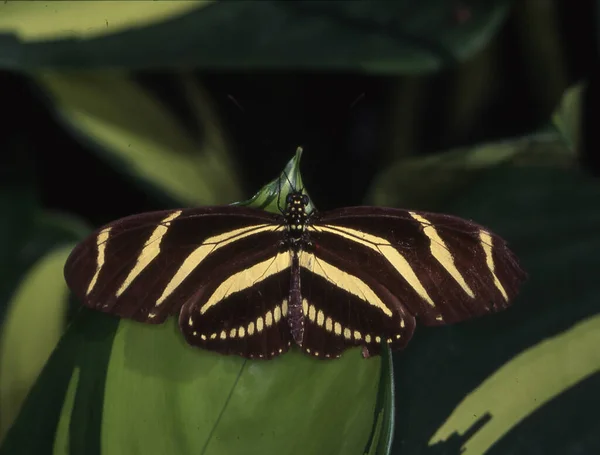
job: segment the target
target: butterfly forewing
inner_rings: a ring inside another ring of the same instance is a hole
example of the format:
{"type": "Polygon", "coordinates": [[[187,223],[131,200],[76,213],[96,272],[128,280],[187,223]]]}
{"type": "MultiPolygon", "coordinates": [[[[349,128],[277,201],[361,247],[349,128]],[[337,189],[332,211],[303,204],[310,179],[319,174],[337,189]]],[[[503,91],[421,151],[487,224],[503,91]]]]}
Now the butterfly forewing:
{"type": "Polygon", "coordinates": [[[281,226],[276,215],[261,211],[236,207],[201,208],[155,212],[132,216],[119,220],[100,229],[79,245],[71,254],[65,266],[66,281],[75,294],[89,307],[144,322],[161,323],[171,314],[178,312],[183,304],[196,294],[213,269],[222,265],[234,267],[236,263],[277,244],[281,236],[281,226]]]}
{"type": "Polygon", "coordinates": [[[385,286],[411,314],[418,317],[421,322],[430,325],[452,323],[500,309],[509,305],[525,275],[519,266],[513,254],[502,239],[479,225],[453,216],[376,207],[352,207],[320,214],[309,230],[312,240],[317,248],[322,247],[345,259],[347,263],[360,264],[361,274],[369,275],[385,286]]]}
{"type": "Polygon", "coordinates": [[[395,296],[383,285],[368,274],[362,273],[359,264],[348,261],[346,257],[333,253],[324,246],[320,246],[313,251],[300,252],[300,267],[304,320],[304,335],[301,348],[306,352],[316,357],[323,358],[339,357],[344,350],[356,346],[366,347],[369,355],[375,355],[379,353],[383,342],[393,349],[403,348],[412,336],[415,324],[414,317],[408,314],[395,296]]]}
{"type": "Polygon", "coordinates": [[[224,354],[236,354],[244,357],[269,359],[288,351],[291,341],[290,330],[287,323],[289,284],[290,280],[290,253],[286,250],[280,251],[275,243],[252,255],[247,255],[234,265],[221,266],[210,274],[210,278],[194,296],[183,306],[179,320],[180,328],[189,344],[224,354]]]}

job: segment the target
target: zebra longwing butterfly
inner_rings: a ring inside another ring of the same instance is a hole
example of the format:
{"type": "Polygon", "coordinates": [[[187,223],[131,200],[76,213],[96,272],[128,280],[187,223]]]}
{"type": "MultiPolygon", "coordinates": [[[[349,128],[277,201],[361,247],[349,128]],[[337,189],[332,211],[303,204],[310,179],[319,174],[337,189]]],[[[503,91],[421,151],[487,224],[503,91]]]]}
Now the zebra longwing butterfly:
{"type": "MultiPolygon", "coordinates": [[[[426,325],[450,324],[507,307],[526,276],[503,239],[473,222],[448,215],[379,207],[350,207],[321,212],[312,209],[312,204],[304,191],[291,189],[279,214],[240,205],[206,207],[146,213],[123,218],[101,228],[75,247],[65,266],[66,282],[87,307],[150,324],[163,323],[170,315],[178,315],[181,332],[190,345],[224,354],[269,359],[288,351],[293,344],[316,358],[329,359],[339,357],[345,349],[362,345],[364,357],[378,355],[386,344],[393,350],[404,348],[414,332],[416,319],[426,325]]],[[[294,166],[297,171],[299,151],[294,166]]]]}

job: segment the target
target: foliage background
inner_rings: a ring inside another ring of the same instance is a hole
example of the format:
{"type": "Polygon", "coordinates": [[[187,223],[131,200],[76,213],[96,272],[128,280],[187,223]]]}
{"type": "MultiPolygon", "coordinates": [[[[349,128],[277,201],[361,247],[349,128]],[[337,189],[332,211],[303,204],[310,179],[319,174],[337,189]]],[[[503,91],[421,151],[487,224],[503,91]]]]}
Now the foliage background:
{"type": "Polygon", "coordinates": [[[286,448],[292,453],[354,453],[433,454],[571,454],[600,452],[598,433],[600,300],[596,279],[600,264],[600,162],[593,124],[598,107],[597,2],[538,1],[428,0],[387,2],[5,2],[0,5],[0,75],[3,117],[0,132],[0,321],[0,453],[115,453],[115,448],[215,454],[236,452],[236,447],[286,448]],[[507,238],[531,277],[512,309],[500,314],[446,328],[420,328],[406,351],[394,354],[395,411],[383,419],[395,431],[389,446],[376,410],[381,399],[391,413],[390,393],[380,385],[379,370],[352,360],[327,372],[294,356],[285,366],[248,366],[256,383],[224,389],[220,381],[237,371],[228,360],[206,382],[180,383],[164,372],[175,370],[186,378],[197,378],[212,359],[184,351],[172,327],[143,328],[79,310],[63,283],[61,267],[72,246],[94,227],[128,214],[173,207],[231,202],[246,199],[280,172],[299,144],[303,146],[302,176],[318,209],[367,203],[446,212],[473,218],[507,238]],[[224,425],[220,406],[197,397],[232,390],[239,395],[224,425]],[[289,378],[310,370],[313,379],[331,375],[332,383],[314,382],[301,394],[289,394],[289,378]],[[146,359],[132,370],[126,356],[146,359]],[[307,448],[302,431],[310,432],[314,446],[307,448]],[[377,421],[376,444],[366,444],[377,421]],[[185,359],[176,365],[163,360],[168,356],[185,359]],[[273,427],[284,419],[290,426],[273,427]]]}

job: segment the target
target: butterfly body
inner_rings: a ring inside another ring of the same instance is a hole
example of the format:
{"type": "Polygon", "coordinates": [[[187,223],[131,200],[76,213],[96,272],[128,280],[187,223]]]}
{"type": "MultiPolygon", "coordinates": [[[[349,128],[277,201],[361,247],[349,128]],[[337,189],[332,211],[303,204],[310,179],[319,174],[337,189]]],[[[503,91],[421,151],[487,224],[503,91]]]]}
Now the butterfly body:
{"type": "Polygon", "coordinates": [[[208,207],[148,213],[124,218],[99,229],[74,249],[65,267],[66,280],[73,292],[89,307],[144,323],[163,323],[170,315],[178,315],[181,332],[190,345],[225,354],[268,359],[286,352],[293,343],[309,355],[324,359],[338,358],[347,348],[361,346],[366,356],[377,355],[385,343],[393,349],[403,349],[412,336],[417,319],[425,325],[449,324],[508,307],[525,275],[502,239],[473,222],[452,216],[379,207],[352,207],[323,212],[307,212],[308,197],[297,190],[288,195],[281,214],[237,206],[208,207]]]}
{"type": "Polygon", "coordinates": [[[286,207],[282,223],[286,229],[285,239],[282,242],[282,246],[289,251],[291,257],[290,284],[287,319],[293,341],[299,346],[302,346],[304,331],[304,321],[305,315],[302,306],[302,296],[300,274],[299,255],[301,251],[307,251],[311,245],[310,239],[306,230],[310,218],[306,210],[308,203],[308,197],[300,192],[295,192],[288,195],[286,199],[286,207]]]}

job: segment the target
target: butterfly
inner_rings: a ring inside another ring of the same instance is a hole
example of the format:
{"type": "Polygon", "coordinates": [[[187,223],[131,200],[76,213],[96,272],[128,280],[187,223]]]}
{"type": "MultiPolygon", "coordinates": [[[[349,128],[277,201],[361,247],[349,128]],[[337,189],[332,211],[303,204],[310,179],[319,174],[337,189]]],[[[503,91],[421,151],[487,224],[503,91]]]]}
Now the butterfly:
{"type": "Polygon", "coordinates": [[[87,307],[148,324],[161,324],[171,315],[178,316],[180,329],[188,344],[226,355],[268,359],[281,355],[295,345],[309,355],[322,359],[336,359],[348,348],[361,346],[364,358],[378,355],[387,344],[392,350],[404,349],[414,333],[417,318],[424,325],[450,324],[505,308],[512,302],[526,276],[514,254],[502,238],[474,222],[449,215],[374,206],[349,207],[320,212],[310,208],[312,204],[304,190],[291,189],[277,213],[240,205],[217,206],[149,212],[126,217],[103,226],[75,247],[65,265],[65,279],[71,290],[87,307]]]}

